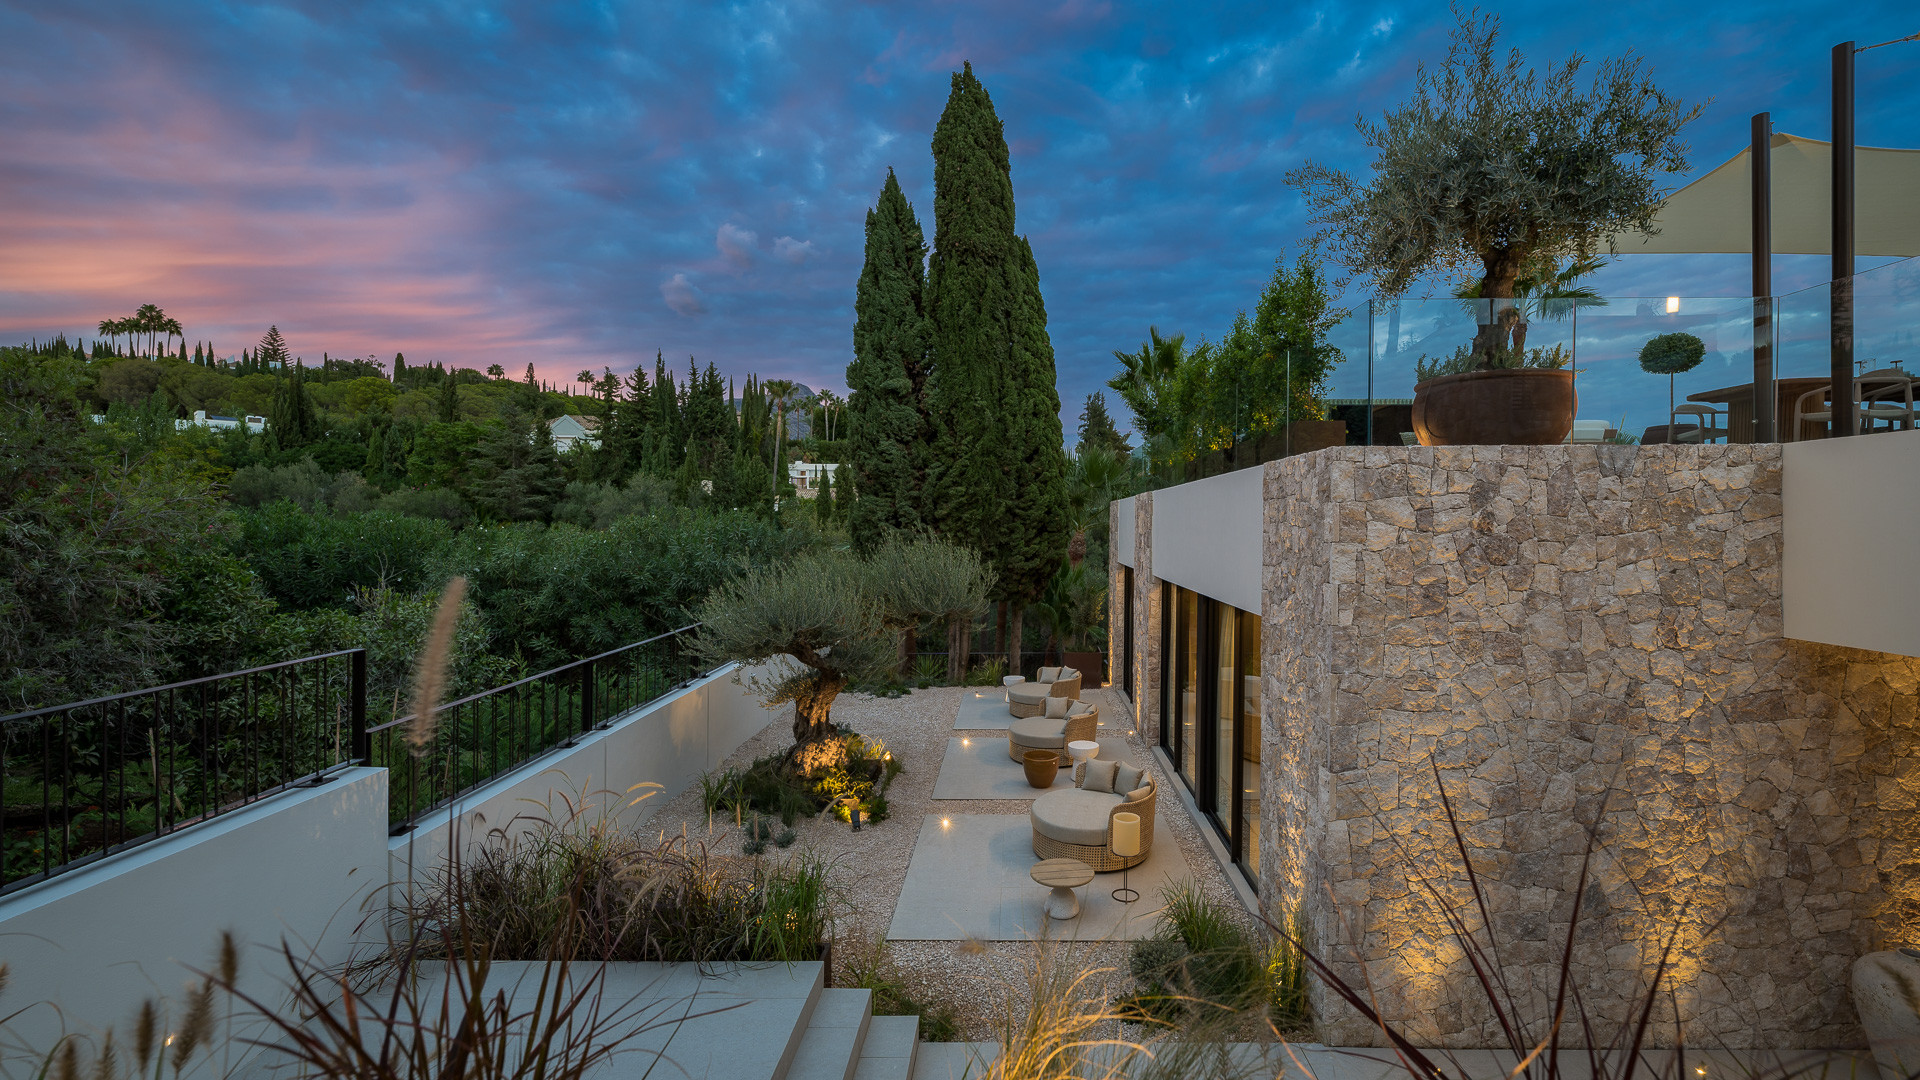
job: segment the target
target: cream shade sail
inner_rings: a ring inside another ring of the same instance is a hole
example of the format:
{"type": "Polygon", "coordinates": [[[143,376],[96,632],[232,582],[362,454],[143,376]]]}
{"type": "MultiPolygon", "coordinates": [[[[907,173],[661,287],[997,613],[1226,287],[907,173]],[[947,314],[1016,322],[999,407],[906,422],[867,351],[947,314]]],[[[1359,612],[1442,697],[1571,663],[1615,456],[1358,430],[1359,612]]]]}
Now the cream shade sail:
{"type": "MultiPolygon", "coordinates": [[[[1745,253],[1751,251],[1750,186],[1750,149],[1745,149],[1724,164],[1670,196],[1656,218],[1657,236],[1630,234],[1617,239],[1620,253],[1745,253]]],[[[1856,255],[1906,257],[1920,254],[1920,150],[1856,147],[1856,255]]],[[[1831,143],[1776,132],[1771,139],[1773,253],[1780,254],[1829,254],[1831,249],[1830,196],[1831,143]]]]}

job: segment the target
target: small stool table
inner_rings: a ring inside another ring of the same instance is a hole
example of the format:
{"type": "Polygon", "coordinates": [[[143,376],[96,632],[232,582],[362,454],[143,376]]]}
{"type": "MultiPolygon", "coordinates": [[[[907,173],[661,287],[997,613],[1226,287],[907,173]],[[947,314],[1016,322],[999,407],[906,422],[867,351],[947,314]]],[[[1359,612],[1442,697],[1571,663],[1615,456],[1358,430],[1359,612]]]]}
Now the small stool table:
{"type": "Polygon", "coordinates": [[[1099,756],[1100,747],[1096,741],[1088,740],[1075,740],[1068,743],[1066,748],[1075,766],[1085,761],[1099,756]]]}
{"type": "Polygon", "coordinates": [[[1090,883],[1095,875],[1092,868],[1075,859],[1058,858],[1043,860],[1031,868],[1031,876],[1036,883],[1050,887],[1052,891],[1044,904],[1045,915],[1055,920],[1070,920],[1080,915],[1080,904],[1073,889],[1090,883]]]}
{"type": "MultiPolygon", "coordinates": [[[[1024,676],[1014,675],[1003,676],[1003,688],[1009,689],[1014,686],[1026,682],[1024,676]]],[[[1010,701],[1010,697],[1005,699],[1010,701]]]]}

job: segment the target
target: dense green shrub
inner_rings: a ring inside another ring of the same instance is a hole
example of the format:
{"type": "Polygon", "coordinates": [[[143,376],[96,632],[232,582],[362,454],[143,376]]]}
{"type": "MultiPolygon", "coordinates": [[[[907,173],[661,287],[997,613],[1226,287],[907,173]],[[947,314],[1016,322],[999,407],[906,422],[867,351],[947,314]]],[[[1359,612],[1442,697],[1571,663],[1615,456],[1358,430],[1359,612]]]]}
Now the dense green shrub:
{"type": "MultiPolygon", "coordinates": [[[[1305,970],[1295,946],[1283,937],[1269,945],[1244,926],[1237,914],[1209,899],[1195,882],[1187,880],[1170,884],[1163,893],[1164,904],[1154,936],[1133,943],[1128,964],[1139,990],[1119,1004],[1119,1010],[1137,1019],[1178,1023],[1211,1013],[1263,1013],[1282,1030],[1296,1030],[1306,1025],[1305,970]]],[[[1299,926],[1289,928],[1298,937],[1299,926]]]]}
{"type": "Polygon", "coordinates": [[[258,509],[234,512],[240,527],[233,549],[256,571],[270,595],[288,607],[299,610],[323,607],[349,608],[356,589],[390,588],[406,593],[437,589],[444,579],[436,567],[452,540],[452,530],[443,522],[378,510],[338,516],[306,512],[283,500],[258,509]]]}
{"type": "Polygon", "coordinates": [[[467,529],[450,546],[441,572],[466,575],[472,597],[486,615],[495,651],[507,656],[517,652],[539,669],[631,643],[694,622],[688,611],[708,593],[744,567],[770,564],[790,557],[809,535],[779,528],[748,512],[704,512],[679,509],[654,515],[621,519],[604,531],[584,530],[572,525],[539,526],[521,525],[467,529]]]}

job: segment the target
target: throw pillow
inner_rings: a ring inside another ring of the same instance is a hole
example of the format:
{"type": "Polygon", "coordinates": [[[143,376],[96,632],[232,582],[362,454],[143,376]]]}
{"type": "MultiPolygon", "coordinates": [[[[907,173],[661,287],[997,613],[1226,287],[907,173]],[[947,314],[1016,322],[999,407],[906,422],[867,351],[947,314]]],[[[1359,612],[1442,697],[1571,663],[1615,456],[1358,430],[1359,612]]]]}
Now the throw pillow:
{"type": "Polygon", "coordinates": [[[1045,701],[1045,717],[1052,719],[1065,719],[1068,715],[1068,709],[1071,703],[1070,699],[1050,696],[1045,701]]]}
{"type": "Polygon", "coordinates": [[[1078,670],[1071,667],[1063,667],[1058,670],[1055,681],[1077,677],[1081,674],[1078,670]]]}
{"type": "Polygon", "coordinates": [[[1125,796],[1123,801],[1131,803],[1142,800],[1152,793],[1152,787],[1149,785],[1134,789],[1128,792],[1125,796]]]}
{"type": "Polygon", "coordinates": [[[1041,667],[1037,673],[1036,677],[1036,681],[1043,683],[1050,683],[1056,681],[1059,676],[1060,668],[1056,667],[1041,667]]]}
{"type": "Polygon", "coordinates": [[[1143,771],[1127,762],[1119,762],[1114,785],[1114,791],[1125,792],[1140,787],[1143,779],[1143,771]]]}
{"type": "Polygon", "coordinates": [[[1115,790],[1115,775],[1120,762],[1096,758],[1086,761],[1081,788],[1088,791],[1111,792],[1115,790]]]}

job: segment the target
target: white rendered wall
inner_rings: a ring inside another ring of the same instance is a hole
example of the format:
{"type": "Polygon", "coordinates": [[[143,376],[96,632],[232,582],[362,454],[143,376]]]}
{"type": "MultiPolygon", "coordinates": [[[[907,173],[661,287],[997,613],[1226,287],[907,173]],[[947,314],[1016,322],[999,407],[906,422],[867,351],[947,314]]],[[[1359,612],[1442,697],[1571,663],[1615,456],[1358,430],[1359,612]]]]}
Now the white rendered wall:
{"type": "Polygon", "coordinates": [[[517,819],[567,814],[570,807],[582,808],[589,819],[613,814],[629,829],[648,818],[655,808],[685,789],[773,720],[788,715],[790,707],[767,709],[745,683],[756,671],[732,665],[620,719],[605,730],[592,733],[570,748],[554,751],[460,800],[451,812],[445,808],[430,815],[416,829],[391,839],[393,881],[403,884],[445,856],[456,824],[468,844],[517,819]],[[663,785],[657,789],[636,789],[645,782],[663,785]]]}
{"type": "Polygon", "coordinates": [[[212,971],[222,931],[231,931],[241,946],[241,989],[277,1003],[288,965],[276,953],[284,939],[298,955],[333,965],[346,960],[366,914],[384,906],[387,856],[387,774],[385,769],[352,768],[319,786],[291,791],[0,899],[0,954],[12,976],[0,1013],[43,1001],[10,1024],[20,1043],[44,1050],[63,1033],[92,1035],[112,1025],[123,1048],[131,1043],[132,1021],[142,1001],[152,997],[172,1002],[176,1021],[193,968],[212,971]]]}
{"type": "Polygon", "coordinates": [[[1264,468],[1255,467],[1154,491],[1152,503],[1153,576],[1227,603],[1244,611],[1261,613],[1264,528],[1264,468]]]}
{"type": "Polygon", "coordinates": [[[1117,515],[1117,523],[1111,531],[1111,545],[1115,560],[1120,564],[1131,567],[1135,566],[1135,504],[1133,496],[1112,503],[1117,515]]]}
{"type": "Polygon", "coordinates": [[[1920,429],[1849,438],[1790,443],[1783,447],[1782,507],[1784,635],[1791,638],[1910,656],[1920,656],[1920,429]]]}
{"type": "MultiPolygon", "coordinates": [[[[180,1002],[192,968],[211,970],[221,931],[232,931],[243,947],[242,988],[272,1000],[287,964],[274,953],[284,939],[300,954],[330,965],[381,945],[393,889],[405,889],[410,866],[424,870],[445,853],[451,831],[445,813],[403,837],[388,837],[388,771],[356,767],[317,787],[297,789],[0,899],[0,959],[11,971],[0,1015],[34,1002],[46,1002],[12,1021],[12,1032],[26,1045],[46,1048],[62,1033],[96,1034],[111,1024],[123,1043],[139,1004],[151,996],[180,1002]]],[[[462,801],[462,826],[473,835],[586,792],[631,828],[786,711],[764,707],[734,664],[587,737],[574,747],[546,756],[462,801]],[[628,806],[627,787],[649,780],[665,788],[637,806],[628,806]]]]}

